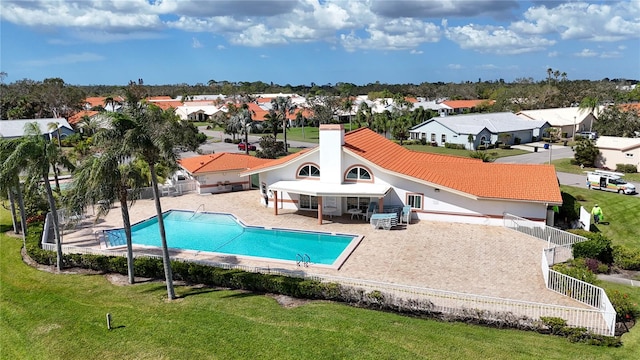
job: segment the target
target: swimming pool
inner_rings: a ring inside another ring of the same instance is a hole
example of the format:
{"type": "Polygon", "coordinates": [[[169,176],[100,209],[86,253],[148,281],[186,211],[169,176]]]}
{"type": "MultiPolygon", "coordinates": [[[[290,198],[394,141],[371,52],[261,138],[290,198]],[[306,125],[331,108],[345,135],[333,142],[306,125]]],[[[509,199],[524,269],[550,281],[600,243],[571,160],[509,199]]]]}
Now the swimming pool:
{"type": "MultiPolygon", "coordinates": [[[[326,265],[333,267],[339,266],[362,239],[358,235],[328,233],[287,229],[274,229],[245,225],[232,214],[203,212],[197,213],[190,211],[170,210],[163,215],[168,248],[218,253],[260,258],[326,265]]],[[[132,226],[132,241],[134,245],[161,247],[157,218],[155,216],[132,226]]],[[[118,247],[126,245],[126,238],[123,229],[105,231],[107,247],[118,247]]]]}

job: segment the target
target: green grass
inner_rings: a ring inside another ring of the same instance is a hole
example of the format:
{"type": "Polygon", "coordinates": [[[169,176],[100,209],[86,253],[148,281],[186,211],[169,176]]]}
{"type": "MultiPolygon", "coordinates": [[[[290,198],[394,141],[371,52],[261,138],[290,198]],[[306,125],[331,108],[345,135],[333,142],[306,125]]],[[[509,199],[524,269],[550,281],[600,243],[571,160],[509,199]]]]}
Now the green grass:
{"type": "MultiPolygon", "coordinates": [[[[183,286],[175,287],[180,299],[169,303],[165,301],[166,289],[162,283],[146,283],[133,286],[114,286],[101,275],[60,275],[40,271],[23,264],[19,255],[21,240],[6,236],[3,232],[0,236],[0,345],[2,359],[98,359],[107,358],[136,359],[198,359],[203,358],[236,359],[268,358],[279,359],[511,359],[634,359],[638,355],[639,328],[623,336],[624,347],[608,348],[569,343],[566,339],[510,329],[496,329],[460,323],[444,323],[355,308],[330,302],[312,302],[297,308],[283,308],[268,296],[244,292],[183,286]],[[106,313],[111,313],[113,330],[106,330],[106,313]]],[[[4,210],[0,209],[2,229],[7,230],[10,220],[4,210]]],[[[636,290],[632,295],[636,300],[640,295],[636,290]]]]}
{"type": "MultiPolygon", "coordinates": [[[[557,172],[563,172],[577,174],[584,174],[585,171],[592,171],[596,168],[585,167],[580,169],[580,166],[571,164],[571,159],[560,159],[552,161],[552,163],[555,167],[557,172]]],[[[628,181],[636,182],[640,182],[640,173],[634,173],[632,174],[625,174],[624,179],[628,181]]]]}
{"type": "Polygon", "coordinates": [[[592,231],[599,231],[611,239],[614,245],[625,245],[634,248],[640,247],[638,240],[640,237],[640,224],[638,220],[640,217],[640,202],[637,197],[618,194],[617,193],[593,190],[570,186],[561,186],[562,191],[572,195],[573,197],[580,196],[584,198],[580,203],[589,213],[596,202],[603,210],[605,224],[596,225],[592,224],[592,231]]]}
{"type": "MultiPolygon", "coordinates": [[[[428,145],[405,145],[406,148],[415,151],[426,152],[449,155],[453,155],[465,157],[469,157],[470,151],[468,150],[456,149],[452,149],[441,146],[436,147],[428,145]]],[[[494,159],[497,158],[518,155],[529,153],[529,152],[525,150],[515,149],[490,149],[485,151],[490,154],[494,159]]]]}

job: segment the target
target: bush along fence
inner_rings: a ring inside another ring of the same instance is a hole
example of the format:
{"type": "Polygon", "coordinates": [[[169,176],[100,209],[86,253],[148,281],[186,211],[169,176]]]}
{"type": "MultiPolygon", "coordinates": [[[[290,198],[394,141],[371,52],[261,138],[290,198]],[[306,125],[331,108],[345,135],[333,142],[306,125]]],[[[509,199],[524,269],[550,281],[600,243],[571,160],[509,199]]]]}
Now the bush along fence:
{"type": "MultiPolygon", "coordinates": [[[[605,325],[597,325],[599,334],[615,336],[616,318],[616,312],[604,289],[553,270],[550,266],[558,262],[558,254],[562,254],[563,262],[572,258],[571,249],[575,244],[587,241],[585,237],[570,233],[509,214],[504,213],[504,220],[505,227],[530,235],[548,243],[547,248],[542,251],[541,268],[546,287],[550,290],[570,297],[593,308],[600,313],[600,323],[605,325]]],[[[587,329],[594,327],[586,325],[587,329]]]]}
{"type": "MultiPolygon", "coordinates": [[[[552,333],[548,324],[542,321],[541,317],[559,317],[581,331],[582,335],[575,338],[591,342],[611,344],[605,339],[609,334],[599,310],[568,307],[469,294],[417,287],[347,278],[310,275],[305,275],[295,272],[187,259],[172,258],[173,279],[190,283],[246,290],[265,293],[276,293],[300,298],[334,300],[361,307],[394,312],[414,316],[463,321],[500,327],[507,327],[537,331],[543,333],[552,333]]],[[[108,273],[127,274],[126,254],[97,249],[63,246],[63,263],[65,267],[81,267],[108,273]]],[[[161,257],[152,255],[139,255],[134,260],[135,276],[164,279],[164,272],[161,257]]],[[[55,263],[55,244],[45,243],[41,248],[36,237],[28,243],[28,253],[37,262],[50,265],[55,263]]],[[[39,236],[38,231],[31,231],[32,236],[39,236]]]]}

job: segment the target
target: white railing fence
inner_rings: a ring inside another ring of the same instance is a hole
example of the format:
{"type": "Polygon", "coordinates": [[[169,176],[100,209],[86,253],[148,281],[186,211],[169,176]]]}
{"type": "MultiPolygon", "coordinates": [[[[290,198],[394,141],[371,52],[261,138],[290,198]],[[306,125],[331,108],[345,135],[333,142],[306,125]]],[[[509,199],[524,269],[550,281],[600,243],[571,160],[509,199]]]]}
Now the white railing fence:
{"type": "Polygon", "coordinates": [[[504,218],[505,227],[521,232],[547,242],[548,247],[542,251],[541,264],[541,270],[547,288],[553,291],[570,297],[580,302],[597,309],[608,330],[600,334],[612,336],[615,334],[615,325],[616,313],[604,290],[596,286],[563,274],[551,269],[550,266],[558,262],[573,258],[571,252],[573,244],[589,240],[584,237],[573,234],[509,214],[505,213],[504,218]]]}
{"type": "MultiPolygon", "coordinates": [[[[532,326],[541,317],[559,317],[566,320],[570,326],[584,327],[597,334],[609,335],[609,323],[605,323],[600,310],[570,307],[509,299],[456,292],[366,280],[305,273],[280,268],[262,267],[257,267],[235,264],[230,264],[190,258],[172,257],[173,261],[189,262],[228,269],[235,269],[251,272],[296,277],[325,282],[334,282],[355,290],[360,289],[364,291],[378,291],[393,302],[411,302],[412,309],[444,314],[466,318],[471,317],[491,321],[506,320],[524,325],[532,326]]],[[[63,246],[63,252],[126,257],[126,252],[83,247],[63,246]]],[[[162,258],[157,254],[150,254],[142,253],[137,249],[134,257],[147,257],[162,258]]],[[[43,244],[43,249],[55,251],[55,244],[43,244]]]]}
{"type": "Polygon", "coordinates": [[[580,242],[587,241],[587,238],[552,227],[548,226],[545,224],[536,222],[507,213],[504,213],[504,226],[522,233],[538,238],[547,242],[555,247],[564,247],[570,249],[573,244],[580,242]]]}

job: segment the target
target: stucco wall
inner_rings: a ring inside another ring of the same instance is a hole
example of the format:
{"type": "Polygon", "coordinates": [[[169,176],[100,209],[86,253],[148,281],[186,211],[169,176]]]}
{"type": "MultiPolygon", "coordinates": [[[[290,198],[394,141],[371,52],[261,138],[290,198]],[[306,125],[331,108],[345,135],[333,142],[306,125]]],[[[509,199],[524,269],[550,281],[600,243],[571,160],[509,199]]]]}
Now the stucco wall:
{"type": "Polygon", "coordinates": [[[636,165],[640,170],[640,147],[623,152],[619,150],[609,149],[600,148],[600,155],[597,160],[600,166],[607,167],[613,170],[617,169],[616,168],[616,164],[629,164],[636,165]],[[630,156],[626,155],[629,154],[630,156]]]}
{"type": "Polygon", "coordinates": [[[225,173],[214,173],[199,175],[196,178],[196,188],[199,194],[229,192],[237,188],[237,186],[242,186],[243,191],[251,188],[249,177],[240,177],[238,172],[227,172],[225,173]]]}

